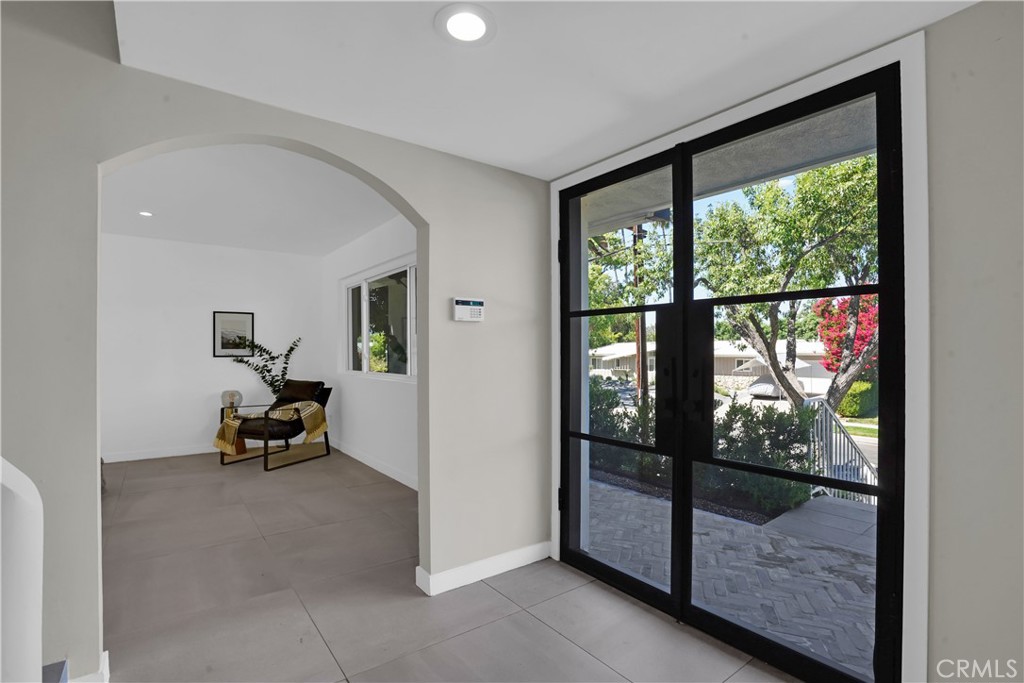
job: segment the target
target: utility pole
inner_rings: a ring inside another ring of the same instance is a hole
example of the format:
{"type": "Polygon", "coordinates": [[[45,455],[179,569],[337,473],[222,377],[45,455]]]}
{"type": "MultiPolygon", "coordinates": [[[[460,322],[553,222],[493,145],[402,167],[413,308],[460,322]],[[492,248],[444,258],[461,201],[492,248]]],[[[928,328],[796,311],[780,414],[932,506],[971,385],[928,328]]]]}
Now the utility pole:
{"type": "MultiPolygon", "coordinates": [[[[646,348],[646,332],[645,315],[641,313],[637,315],[635,323],[636,355],[637,401],[637,405],[647,397],[649,388],[647,363],[643,353],[646,348]]],[[[639,250],[642,241],[647,234],[640,224],[632,226],[633,242],[633,274],[634,286],[638,292],[642,283],[642,277],[640,273],[639,250]]],[[[644,303],[634,300],[634,304],[644,303]]]]}

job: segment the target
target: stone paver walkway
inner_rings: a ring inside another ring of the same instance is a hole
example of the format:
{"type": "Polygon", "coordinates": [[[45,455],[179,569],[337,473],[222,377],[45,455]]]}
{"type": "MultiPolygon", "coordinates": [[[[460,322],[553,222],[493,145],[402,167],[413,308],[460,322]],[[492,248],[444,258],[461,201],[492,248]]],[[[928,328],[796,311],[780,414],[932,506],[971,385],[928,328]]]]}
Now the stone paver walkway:
{"type": "MultiPolygon", "coordinates": [[[[875,561],[873,550],[874,530],[874,508],[860,503],[823,497],[817,498],[763,526],[756,525],[695,509],[692,598],[696,605],[802,650],[807,650],[868,680],[872,679],[872,658],[874,639],[875,561]]],[[[594,480],[590,485],[590,554],[615,567],[667,589],[670,581],[670,558],[671,502],[594,480]]]]}

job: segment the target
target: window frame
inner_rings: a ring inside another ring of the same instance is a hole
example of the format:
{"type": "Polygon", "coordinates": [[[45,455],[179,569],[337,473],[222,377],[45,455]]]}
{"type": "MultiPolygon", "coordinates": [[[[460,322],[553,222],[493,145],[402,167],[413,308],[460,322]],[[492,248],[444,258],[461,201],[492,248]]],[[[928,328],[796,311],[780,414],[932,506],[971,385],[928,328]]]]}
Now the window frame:
{"type": "Polygon", "coordinates": [[[343,283],[343,298],[345,329],[344,335],[345,343],[341,370],[346,373],[390,381],[414,381],[418,373],[417,360],[417,267],[414,260],[402,259],[385,264],[381,264],[343,283]],[[373,282],[402,271],[406,271],[408,286],[406,301],[406,317],[409,322],[407,332],[408,363],[405,373],[387,373],[370,370],[369,345],[365,340],[369,340],[369,285],[373,282]],[[353,368],[357,338],[354,328],[354,313],[352,305],[352,291],[359,289],[360,312],[360,335],[364,342],[359,353],[362,368],[353,368]]]}

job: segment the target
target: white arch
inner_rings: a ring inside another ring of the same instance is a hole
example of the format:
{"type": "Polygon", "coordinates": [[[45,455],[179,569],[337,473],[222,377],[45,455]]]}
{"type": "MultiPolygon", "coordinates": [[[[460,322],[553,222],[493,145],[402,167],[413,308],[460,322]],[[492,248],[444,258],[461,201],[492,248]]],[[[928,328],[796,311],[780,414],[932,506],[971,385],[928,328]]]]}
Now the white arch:
{"type": "Polygon", "coordinates": [[[257,133],[218,133],[178,137],[142,146],[98,164],[101,178],[115,171],[163,153],[213,146],[236,144],[261,144],[279,148],[319,160],[361,180],[399,211],[417,230],[427,229],[427,222],[402,196],[381,179],[343,158],[320,147],[295,139],[257,133]]]}

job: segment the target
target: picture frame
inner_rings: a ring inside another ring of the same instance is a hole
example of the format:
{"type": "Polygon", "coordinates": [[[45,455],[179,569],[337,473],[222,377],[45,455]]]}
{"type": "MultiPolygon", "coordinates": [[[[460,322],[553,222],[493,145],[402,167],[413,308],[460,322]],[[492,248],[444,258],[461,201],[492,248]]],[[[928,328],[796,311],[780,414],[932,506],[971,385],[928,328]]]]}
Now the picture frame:
{"type": "Polygon", "coordinates": [[[224,311],[213,311],[213,357],[251,357],[255,354],[248,344],[254,339],[254,313],[250,312],[224,311]]]}

